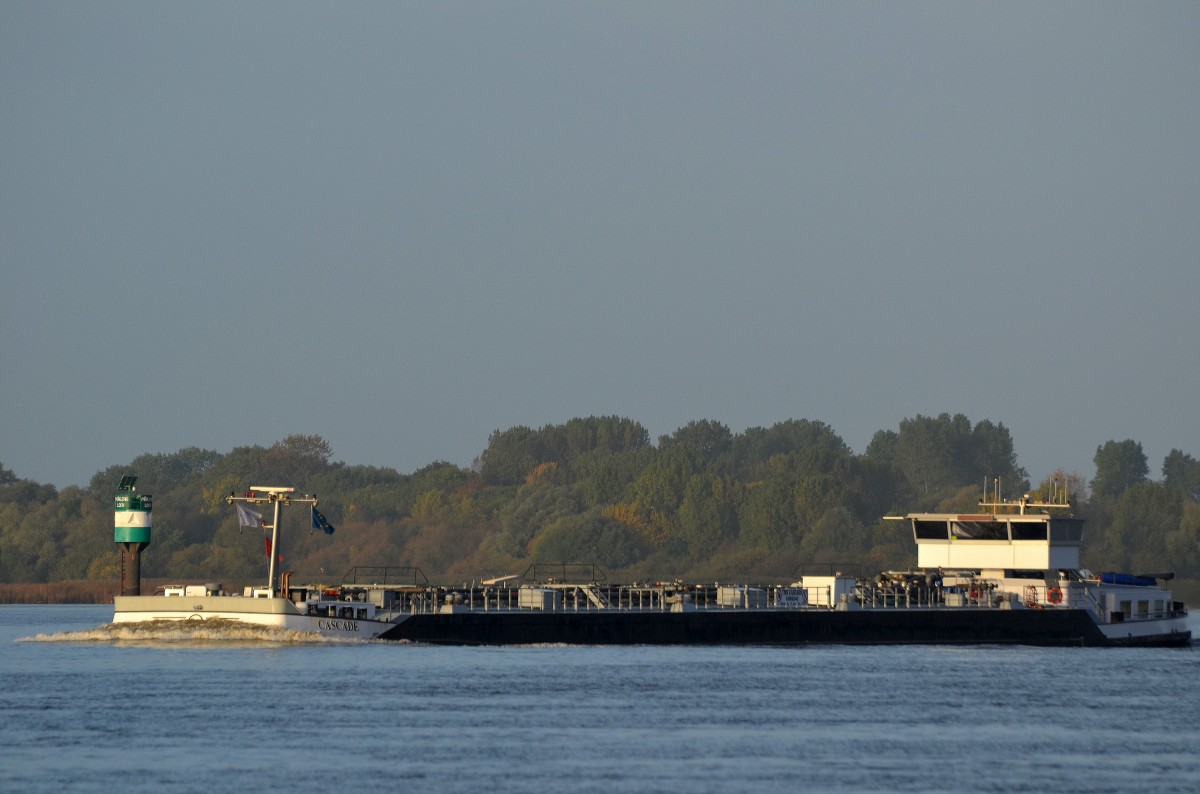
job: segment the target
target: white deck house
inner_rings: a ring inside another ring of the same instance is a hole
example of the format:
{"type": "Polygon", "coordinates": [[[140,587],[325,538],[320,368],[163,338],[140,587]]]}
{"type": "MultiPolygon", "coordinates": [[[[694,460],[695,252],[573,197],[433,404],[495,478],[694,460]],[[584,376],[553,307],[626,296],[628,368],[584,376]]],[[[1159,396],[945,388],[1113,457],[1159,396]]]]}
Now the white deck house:
{"type": "Polygon", "coordinates": [[[1083,529],[1082,519],[1041,514],[983,514],[963,515],[941,514],[910,514],[907,518],[911,521],[918,550],[918,567],[977,571],[985,578],[1012,576],[1012,571],[1073,571],[1079,568],[1079,552],[1083,529]]]}

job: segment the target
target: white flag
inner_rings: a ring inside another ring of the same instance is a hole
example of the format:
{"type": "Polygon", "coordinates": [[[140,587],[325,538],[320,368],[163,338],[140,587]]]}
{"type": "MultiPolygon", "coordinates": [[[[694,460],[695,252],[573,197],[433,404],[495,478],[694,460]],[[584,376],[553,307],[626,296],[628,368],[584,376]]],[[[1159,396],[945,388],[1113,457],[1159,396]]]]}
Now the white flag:
{"type": "Polygon", "coordinates": [[[263,522],[261,513],[249,509],[241,504],[235,504],[238,516],[239,525],[246,527],[261,527],[263,522]]]}

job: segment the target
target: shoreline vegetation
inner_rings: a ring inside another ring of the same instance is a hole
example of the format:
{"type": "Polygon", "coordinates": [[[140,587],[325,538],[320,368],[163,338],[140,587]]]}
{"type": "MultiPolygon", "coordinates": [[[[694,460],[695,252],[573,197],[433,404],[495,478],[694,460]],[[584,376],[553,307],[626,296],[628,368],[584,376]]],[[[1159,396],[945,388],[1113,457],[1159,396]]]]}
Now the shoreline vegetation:
{"type": "MultiPolygon", "coordinates": [[[[45,605],[60,604],[112,604],[113,598],[119,592],[120,582],[116,579],[98,580],[68,580],[38,583],[0,583],[0,604],[41,604],[45,605]]],[[[176,580],[142,579],[142,594],[154,594],[157,589],[167,584],[174,584],[176,580]]]]}
{"type": "MultiPolygon", "coordinates": [[[[110,604],[119,587],[119,580],[70,580],[66,581],[43,583],[0,583],[0,604],[110,604]]],[[[1200,579],[1177,579],[1168,583],[1176,599],[1182,601],[1190,607],[1200,605],[1200,579]]],[[[150,595],[165,582],[143,580],[143,592],[150,595]]]]}
{"type": "Polygon", "coordinates": [[[113,596],[119,588],[119,582],[115,580],[71,580],[58,582],[36,583],[0,583],[0,604],[100,604],[111,603],[113,596]]]}
{"type": "Polygon", "coordinates": [[[904,419],[896,430],[879,430],[860,454],[823,422],[792,419],[736,433],[719,422],[700,419],[654,441],[640,422],[616,416],[579,418],[537,429],[521,426],[493,432],[481,456],[468,468],[439,460],[412,473],[333,460],[331,445],[319,435],[292,435],[270,446],[245,446],[222,452],[191,447],[172,453],[147,453],[97,472],[88,485],[62,488],[23,479],[0,463],[0,582],[30,583],[0,592],[0,603],[110,603],[121,571],[115,501],[125,478],[133,476],[142,499],[153,497],[153,541],[140,561],[144,593],[160,582],[223,582],[227,591],[240,591],[239,582],[261,582],[271,556],[308,583],[337,581],[370,561],[402,570],[415,581],[458,582],[518,574],[533,567],[569,561],[595,565],[609,581],[791,582],[814,566],[858,574],[909,570],[918,559],[912,531],[884,518],[924,512],[974,515],[982,500],[1002,504],[1023,497],[1066,509],[1087,523],[1080,563],[1095,572],[1175,571],[1179,582],[1200,580],[1200,460],[1175,449],[1163,459],[1161,480],[1151,480],[1149,462],[1137,441],[1109,441],[1097,448],[1095,477],[1059,470],[1035,484],[1018,463],[1011,435],[1003,424],[945,414],[904,419]],[[265,511],[235,512],[228,498],[262,482],[320,496],[320,514],[292,509],[285,520],[286,535],[276,550],[265,511]]]}

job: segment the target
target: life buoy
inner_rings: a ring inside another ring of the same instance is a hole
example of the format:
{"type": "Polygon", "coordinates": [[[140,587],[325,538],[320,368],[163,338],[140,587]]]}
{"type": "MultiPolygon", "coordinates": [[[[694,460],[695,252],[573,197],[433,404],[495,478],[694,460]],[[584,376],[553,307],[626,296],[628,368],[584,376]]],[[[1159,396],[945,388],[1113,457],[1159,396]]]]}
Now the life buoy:
{"type": "Polygon", "coordinates": [[[1062,602],[1062,590],[1058,587],[1052,587],[1047,592],[1047,600],[1053,604],[1058,604],[1062,602]]]}

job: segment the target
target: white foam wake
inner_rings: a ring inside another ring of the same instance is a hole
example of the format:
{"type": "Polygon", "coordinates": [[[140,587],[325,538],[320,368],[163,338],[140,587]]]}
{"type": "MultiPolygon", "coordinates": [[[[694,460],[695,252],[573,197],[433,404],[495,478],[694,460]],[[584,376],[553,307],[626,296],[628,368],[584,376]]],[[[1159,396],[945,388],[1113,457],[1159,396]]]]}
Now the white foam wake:
{"type": "Polygon", "coordinates": [[[20,639],[20,642],[98,643],[183,646],[189,645],[204,646],[243,644],[247,645],[270,644],[358,644],[364,640],[349,638],[327,637],[313,633],[211,618],[203,621],[187,620],[165,620],[111,624],[89,629],[37,635],[20,639]]]}

